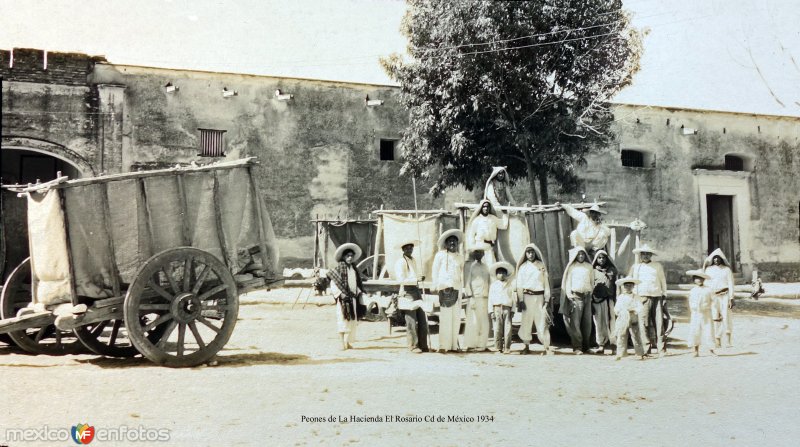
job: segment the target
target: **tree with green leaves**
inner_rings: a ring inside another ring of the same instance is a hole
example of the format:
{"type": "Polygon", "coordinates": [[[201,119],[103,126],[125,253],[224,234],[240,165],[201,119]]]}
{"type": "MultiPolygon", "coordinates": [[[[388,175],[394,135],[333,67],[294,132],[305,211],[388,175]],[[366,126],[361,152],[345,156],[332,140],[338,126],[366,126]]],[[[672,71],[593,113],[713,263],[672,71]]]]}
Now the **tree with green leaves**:
{"type": "Polygon", "coordinates": [[[400,84],[401,100],[410,112],[410,123],[403,135],[404,172],[433,180],[432,194],[438,195],[450,186],[481,187],[491,166],[507,166],[512,182],[527,179],[533,200],[548,202],[548,178],[568,192],[580,185],[574,169],[585,161],[585,156],[590,150],[608,145],[613,139],[610,99],[630,82],[639,65],[642,43],[642,34],[631,26],[629,13],[622,9],[622,0],[547,0],[513,1],[459,0],[408,0],[408,8],[401,30],[409,38],[408,60],[397,54],[381,60],[389,76],[400,84]]]}

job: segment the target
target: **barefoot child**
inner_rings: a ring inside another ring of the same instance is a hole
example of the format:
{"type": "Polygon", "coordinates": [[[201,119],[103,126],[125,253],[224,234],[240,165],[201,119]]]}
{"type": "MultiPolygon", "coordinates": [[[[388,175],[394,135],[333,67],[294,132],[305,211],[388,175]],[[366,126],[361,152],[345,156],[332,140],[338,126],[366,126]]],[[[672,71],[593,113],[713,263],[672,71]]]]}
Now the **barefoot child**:
{"type": "Polygon", "coordinates": [[[510,353],[511,337],[512,307],[515,303],[512,284],[509,278],[514,272],[514,267],[510,264],[506,262],[495,262],[490,269],[490,274],[495,278],[490,286],[488,299],[489,305],[493,308],[495,321],[494,330],[495,346],[498,352],[510,353]]]}
{"type": "Polygon", "coordinates": [[[616,322],[615,326],[617,345],[616,360],[620,360],[623,357],[627,356],[627,345],[629,331],[633,342],[636,355],[643,360],[646,357],[642,345],[641,331],[644,327],[642,320],[645,318],[643,306],[641,300],[634,292],[634,288],[640,281],[631,277],[627,277],[616,281],[616,285],[623,288],[622,293],[618,294],[614,310],[616,317],[616,322]]]}
{"type": "Polygon", "coordinates": [[[709,287],[705,286],[705,281],[710,279],[710,276],[701,270],[690,270],[685,273],[692,277],[695,285],[691,290],[689,294],[689,306],[690,312],[689,335],[687,341],[688,346],[693,349],[693,356],[698,358],[700,346],[705,346],[709,347],[711,353],[715,354],[713,349],[712,334],[713,327],[712,318],[712,305],[714,302],[714,295],[713,290],[709,287]]]}

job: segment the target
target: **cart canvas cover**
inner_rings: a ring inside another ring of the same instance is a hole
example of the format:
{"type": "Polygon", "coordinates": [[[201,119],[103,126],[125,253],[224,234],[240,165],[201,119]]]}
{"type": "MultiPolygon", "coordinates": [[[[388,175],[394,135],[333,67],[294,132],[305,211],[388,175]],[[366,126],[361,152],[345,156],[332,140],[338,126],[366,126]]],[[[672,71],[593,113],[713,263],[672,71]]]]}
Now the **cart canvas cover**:
{"type": "Polygon", "coordinates": [[[130,284],[136,276],[139,268],[149,257],[167,249],[189,245],[207,251],[225,263],[235,275],[252,262],[262,262],[265,271],[272,277],[278,269],[278,253],[273,229],[266,210],[254,189],[248,159],[203,167],[141,172],[65,182],[49,188],[28,192],[28,212],[35,300],[46,305],[69,302],[73,282],[76,295],[94,298],[111,297],[114,274],[121,284],[130,284]],[[262,261],[260,254],[260,234],[265,240],[267,251],[262,261]]]}

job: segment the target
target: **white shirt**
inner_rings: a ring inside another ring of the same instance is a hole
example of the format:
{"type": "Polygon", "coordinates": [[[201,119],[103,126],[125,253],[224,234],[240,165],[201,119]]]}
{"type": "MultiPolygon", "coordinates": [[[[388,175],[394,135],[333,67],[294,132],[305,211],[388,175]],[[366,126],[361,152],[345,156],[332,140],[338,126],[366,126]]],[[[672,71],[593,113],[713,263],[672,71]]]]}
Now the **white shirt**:
{"type": "Polygon", "coordinates": [[[487,266],[481,262],[473,261],[469,267],[468,275],[470,291],[474,298],[485,298],[488,296],[490,275],[487,266]]]}
{"type": "Polygon", "coordinates": [[[417,285],[418,277],[414,268],[415,260],[407,258],[405,255],[398,259],[395,265],[395,272],[396,280],[399,282],[410,285],[417,285]]]}
{"type": "Polygon", "coordinates": [[[497,238],[497,229],[504,229],[508,227],[508,217],[504,213],[503,220],[492,214],[485,216],[479,213],[473,220],[470,227],[470,239],[468,242],[474,247],[488,249],[492,246],[484,241],[495,241],[497,238]]]}
{"type": "Polygon", "coordinates": [[[462,289],[463,281],[462,273],[463,269],[463,260],[459,253],[452,253],[446,250],[440,250],[436,255],[433,262],[432,274],[433,288],[436,290],[442,290],[448,288],[462,289]]]}
{"type": "Polygon", "coordinates": [[[500,305],[511,307],[513,302],[512,297],[512,288],[509,281],[494,280],[489,289],[489,305],[491,306],[500,305]]]}
{"type": "Polygon", "coordinates": [[[667,288],[666,281],[662,266],[658,262],[650,261],[652,262],[634,264],[631,268],[631,276],[642,281],[636,286],[636,291],[639,296],[646,297],[654,297],[666,295],[667,288]]]}
{"type": "Polygon", "coordinates": [[[691,289],[689,296],[689,307],[692,314],[703,314],[707,313],[710,314],[711,310],[713,292],[711,288],[704,286],[702,287],[696,286],[691,289]]]}
{"type": "Polygon", "coordinates": [[[616,303],[614,307],[614,311],[617,316],[623,316],[630,311],[640,312],[643,308],[641,301],[632,294],[623,293],[619,295],[618,294],[616,303]]]}
{"type": "Polygon", "coordinates": [[[705,272],[711,277],[705,284],[715,293],[721,290],[728,289],[728,294],[732,294],[734,290],[733,287],[733,277],[732,272],[729,267],[722,265],[719,266],[711,265],[705,268],[705,272]]]}
{"type": "Polygon", "coordinates": [[[568,296],[572,297],[572,294],[576,292],[583,293],[591,292],[593,290],[592,277],[593,269],[590,264],[586,262],[580,263],[577,262],[570,265],[567,277],[567,282],[568,286],[567,291],[568,296]]]}
{"type": "Polygon", "coordinates": [[[528,261],[524,262],[520,267],[516,277],[517,283],[517,287],[520,289],[528,289],[534,291],[545,291],[545,279],[544,266],[538,259],[532,263],[528,261]]]}
{"type": "Polygon", "coordinates": [[[610,230],[606,225],[595,223],[586,213],[579,211],[567,204],[562,204],[562,208],[574,219],[579,222],[574,231],[581,237],[581,241],[585,244],[590,244],[594,250],[603,249],[606,245],[610,236],[610,230]]]}

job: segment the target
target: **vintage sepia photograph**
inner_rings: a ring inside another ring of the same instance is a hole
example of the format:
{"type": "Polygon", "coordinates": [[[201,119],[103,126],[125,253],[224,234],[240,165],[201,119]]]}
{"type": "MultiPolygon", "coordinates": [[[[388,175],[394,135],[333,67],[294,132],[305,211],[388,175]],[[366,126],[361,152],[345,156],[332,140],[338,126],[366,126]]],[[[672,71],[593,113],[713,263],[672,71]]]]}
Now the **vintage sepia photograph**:
{"type": "Polygon", "coordinates": [[[593,446],[795,446],[800,430],[793,417],[800,401],[800,53],[800,4],[793,0],[32,0],[0,0],[0,378],[0,447],[84,445],[265,446],[465,446],[510,445],[593,446]]]}

